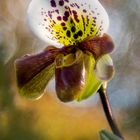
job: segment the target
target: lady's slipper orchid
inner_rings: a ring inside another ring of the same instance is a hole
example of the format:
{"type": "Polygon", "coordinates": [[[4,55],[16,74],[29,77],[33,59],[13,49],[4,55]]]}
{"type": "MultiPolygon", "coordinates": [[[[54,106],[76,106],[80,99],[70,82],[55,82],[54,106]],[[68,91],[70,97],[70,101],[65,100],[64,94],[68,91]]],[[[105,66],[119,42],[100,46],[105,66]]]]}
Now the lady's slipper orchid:
{"type": "Polygon", "coordinates": [[[110,36],[106,34],[108,28],[109,22],[108,16],[105,10],[99,2],[98,0],[36,0],[32,0],[29,6],[28,13],[28,20],[31,28],[36,35],[48,43],[54,46],[50,46],[42,52],[38,54],[27,56],[17,59],[15,65],[16,65],[17,81],[19,89],[20,94],[30,98],[38,98],[42,95],[45,88],[50,79],[55,75],[56,92],[59,99],[64,102],[71,101],[75,99],[79,101],[87,98],[98,90],[103,83],[111,79],[113,75],[114,71],[113,62],[111,58],[108,54],[111,53],[114,48],[113,42],[110,36]],[[58,48],[54,47],[57,46],[58,48]]]}

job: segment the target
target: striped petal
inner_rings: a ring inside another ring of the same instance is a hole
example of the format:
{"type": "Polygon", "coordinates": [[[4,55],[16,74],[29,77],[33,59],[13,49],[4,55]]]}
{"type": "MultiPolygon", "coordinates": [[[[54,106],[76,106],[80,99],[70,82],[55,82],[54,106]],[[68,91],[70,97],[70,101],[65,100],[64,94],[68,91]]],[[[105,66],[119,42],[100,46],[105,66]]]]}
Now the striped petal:
{"type": "Polygon", "coordinates": [[[16,72],[17,78],[17,83],[20,96],[21,95],[25,97],[33,99],[37,99],[41,97],[42,96],[44,92],[43,92],[47,84],[54,74],[54,62],[55,58],[58,54],[58,49],[54,49],[56,48],[52,49],[49,49],[37,54],[33,55],[25,56],[21,58],[16,60],[15,63],[16,72]]]}
{"type": "Polygon", "coordinates": [[[36,35],[45,41],[54,45],[62,46],[63,45],[67,46],[68,45],[72,45],[76,43],[80,42],[84,39],[89,36],[99,36],[106,32],[108,28],[109,22],[108,16],[105,10],[99,2],[98,0],[45,0],[32,0],[28,9],[28,20],[32,30],[34,31],[36,35]]]}

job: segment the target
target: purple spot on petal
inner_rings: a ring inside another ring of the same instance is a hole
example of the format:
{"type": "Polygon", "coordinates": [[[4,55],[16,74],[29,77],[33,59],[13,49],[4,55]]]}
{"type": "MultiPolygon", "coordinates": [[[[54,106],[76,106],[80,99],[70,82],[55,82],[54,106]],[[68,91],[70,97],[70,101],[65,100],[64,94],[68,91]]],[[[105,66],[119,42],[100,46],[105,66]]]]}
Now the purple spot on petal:
{"type": "Polygon", "coordinates": [[[84,8],[83,12],[86,13],[87,12],[84,8]]]}
{"type": "Polygon", "coordinates": [[[48,11],[48,15],[51,19],[52,17],[52,15],[50,11],[48,11]]]}
{"type": "Polygon", "coordinates": [[[59,17],[58,15],[57,20],[61,21],[62,19],[60,15],[59,17]]]}
{"type": "Polygon", "coordinates": [[[76,35],[75,33],[73,37],[75,38],[73,39],[75,39],[79,38],[78,37],[77,33],[76,35]]]}
{"type": "Polygon", "coordinates": [[[82,34],[84,33],[80,30],[77,34],[80,36],[84,35],[82,34]]]}
{"type": "Polygon", "coordinates": [[[76,2],[75,4],[79,10],[80,7],[76,2]]]}
{"type": "Polygon", "coordinates": [[[63,15],[63,20],[66,21],[68,21],[68,17],[64,16],[63,15]]]}
{"type": "Polygon", "coordinates": [[[60,0],[59,3],[60,6],[63,6],[64,4],[64,0],[60,0]]]}
{"type": "Polygon", "coordinates": [[[67,30],[67,27],[63,27],[63,30],[67,30]]]}
{"type": "Polygon", "coordinates": [[[69,7],[67,6],[65,6],[65,9],[69,9],[69,7]]]}
{"type": "Polygon", "coordinates": [[[74,20],[75,18],[76,22],[79,22],[78,16],[76,15],[74,15],[74,20]]]}
{"type": "Polygon", "coordinates": [[[76,30],[77,29],[73,26],[71,29],[72,32],[75,32],[76,30]]]}
{"type": "Polygon", "coordinates": [[[65,26],[65,23],[63,22],[62,21],[61,26],[65,26]]]}
{"type": "Polygon", "coordinates": [[[66,33],[66,34],[69,38],[71,36],[71,32],[68,30],[66,33]]]}
{"type": "Polygon", "coordinates": [[[55,0],[51,0],[50,2],[52,7],[56,7],[56,3],[55,0]]]}
{"type": "Polygon", "coordinates": [[[74,9],[72,12],[75,16],[77,13],[74,9]]]}
{"type": "Polygon", "coordinates": [[[59,10],[58,9],[54,11],[57,12],[55,13],[59,14],[59,10]]]}
{"type": "Polygon", "coordinates": [[[67,17],[69,17],[69,12],[67,11],[65,11],[64,15],[67,17]]]}

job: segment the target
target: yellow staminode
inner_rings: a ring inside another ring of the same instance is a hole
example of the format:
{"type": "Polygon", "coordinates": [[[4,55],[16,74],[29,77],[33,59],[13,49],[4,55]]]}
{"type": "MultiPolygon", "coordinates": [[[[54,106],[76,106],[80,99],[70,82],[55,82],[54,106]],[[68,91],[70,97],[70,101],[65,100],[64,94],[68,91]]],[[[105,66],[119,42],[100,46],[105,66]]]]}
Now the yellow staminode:
{"type": "MultiPolygon", "coordinates": [[[[99,27],[94,22],[92,18],[87,18],[89,17],[83,16],[81,17],[80,15],[78,18],[78,22],[75,21],[74,17],[70,16],[67,22],[63,22],[63,24],[61,22],[57,22],[59,23],[53,25],[52,27],[53,33],[52,31],[53,37],[53,39],[57,39],[58,41],[59,42],[65,45],[65,46],[69,45],[73,45],[79,42],[80,42],[86,38],[86,37],[91,36],[96,36],[94,35],[98,34],[99,27]],[[64,23],[65,26],[63,26],[64,23]]],[[[50,18],[50,22],[51,24],[51,20],[50,18]]]]}

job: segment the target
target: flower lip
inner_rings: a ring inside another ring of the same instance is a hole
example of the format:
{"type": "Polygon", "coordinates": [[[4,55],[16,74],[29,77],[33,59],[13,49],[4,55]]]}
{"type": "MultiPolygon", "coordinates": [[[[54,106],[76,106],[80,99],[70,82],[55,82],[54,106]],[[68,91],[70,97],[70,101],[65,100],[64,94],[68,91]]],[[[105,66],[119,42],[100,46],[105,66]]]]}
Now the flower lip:
{"type": "Polygon", "coordinates": [[[56,61],[60,58],[62,60],[62,64],[61,62],[60,66],[58,62],[58,68],[56,65],[55,72],[55,79],[56,85],[55,83],[56,88],[56,92],[59,99],[64,102],[68,102],[77,99],[75,100],[80,101],[87,98],[92,95],[92,94],[97,92],[97,91],[101,85],[102,81],[99,79],[97,79],[93,70],[94,69],[95,61],[94,56],[89,52],[87,52],[85,53],[80,50],[77,50],[74,54],[70,54],[66,55],[67,56],[62,55],[58,56],[55,61],[56,61]],[[66,60],[71,63],[65,66],[65,62],[64,64],[65,59],[73,59],[71,60],[66,60]],[[74,59],[72,58],[74,57],[77,57],[74,59]],[[73,57],[71,56],[73,55],[73,57]]]}
{"type": "Polygon", "coordinates": [[[78,96],[80,92],[83,88],[85,84],[85,76],[83,63],[84,53],[80,50],[79,50],[74,54],[69,54],[65,56],[63,55],[59,55],[56,59],[56,64],[58,64],[58,66],[56,66],[55,73],[56,91],[58,98],[64,102],[72,101],[73,100],[78,96]],[[58,63],[59,62],[59,58],[62,63],[58,63]],[[67,62],[70,62],[68,65],[67,62]]]}
{"type": "Polygon", "coordinates": [[[100,36],[107,31],[109,23],[109,19],[107,14],[105,10],[99,2],[98,0],[46,0],[32,0],[28,9],[28,20],[31,28],[36,35],[48,43],[50,43],[56,46],[57,45],[62,45],[66,46],[75,44],[76,42],[80,42],[89,36],[100,36]]]}

